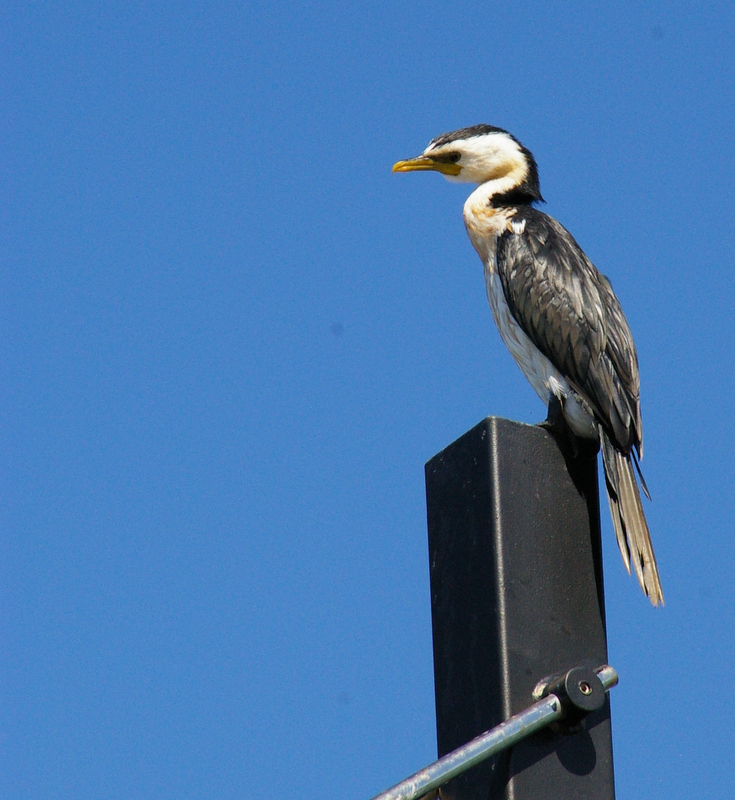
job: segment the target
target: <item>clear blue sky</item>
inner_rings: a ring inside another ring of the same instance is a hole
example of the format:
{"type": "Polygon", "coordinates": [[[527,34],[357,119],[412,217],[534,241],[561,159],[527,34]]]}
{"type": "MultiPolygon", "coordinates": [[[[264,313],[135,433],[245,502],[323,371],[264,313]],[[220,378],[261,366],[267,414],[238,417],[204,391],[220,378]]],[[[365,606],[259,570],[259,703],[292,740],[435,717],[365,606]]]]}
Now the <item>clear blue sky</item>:
{"type": "Polygon", "coordinates": [[[438,133],[483,121],[509,129],[536,154],[548,212],[563,222],[617,289],[637,341],[641,364],[646,476],[655,501],[646,506],[666,593],[666,609],[654,612],[620,562],[606,508],[603,514],[610,661],[622,675],[612,703],[618,798],[731,800],[735,789],[733,663],[735,659],[734,192],[735,15],[731,3],[559,3],[13,2],[0,9],[3,531],[0,540],[0,796],[19,799],[282,798],[365,800],[434,758],[435,740],[423,463],[489,413],[536,423],[546,412],[505,351],[486,305],[481,265],[462,228],[461,209],[468,190],[431,174],[391,175],[393,162],[416,154],[438,133]]]}

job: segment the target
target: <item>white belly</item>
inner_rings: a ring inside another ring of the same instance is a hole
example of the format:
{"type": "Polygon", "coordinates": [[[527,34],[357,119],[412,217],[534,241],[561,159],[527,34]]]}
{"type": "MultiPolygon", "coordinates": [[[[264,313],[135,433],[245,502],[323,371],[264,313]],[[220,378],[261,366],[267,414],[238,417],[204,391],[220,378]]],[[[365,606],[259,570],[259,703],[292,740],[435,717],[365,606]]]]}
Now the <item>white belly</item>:
{"type": "Polygon", "coordinates": [[[571,429],[579,437],[596,439],[598,435],[594,419],[577,393],[561,374],[530,340],[513,317],[506,301],[501,282],[493,266],[485,266],[485,276],[487,295],[496,325],[504,342],[517,364],[547,407],[552,395],[556,396],[560,401],[564,415],[571,429]]]}

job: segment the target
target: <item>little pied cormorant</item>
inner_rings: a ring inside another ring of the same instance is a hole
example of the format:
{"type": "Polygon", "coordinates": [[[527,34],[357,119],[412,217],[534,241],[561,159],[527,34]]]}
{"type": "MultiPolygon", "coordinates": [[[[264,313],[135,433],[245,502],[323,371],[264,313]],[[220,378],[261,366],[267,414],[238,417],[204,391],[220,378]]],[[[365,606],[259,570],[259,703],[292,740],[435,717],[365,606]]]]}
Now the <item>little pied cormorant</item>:
{"type": "MultiPolygon", "coordinates": [[[[542,201],[537,166],[532,153],[507,131],[488,125],[478,125],[436,136],[420,156],[394,164],[393,172],[433,170],[442,173],[449,181],[479,184],[463,205],[466,230],[484,266],[487,295],[501,337],[539,397],[552,409],[560,410],[570,430],[578,437],[599,439],[610,508],[617,541],[628,573],[632,561],[639,583],[654,606],[663,603],[663,591],[633,467],[643,452],[637,354],[630,329],[609,281],[591,263],[570,233],[555,220],[532,206],[542,201]]],[[[638,469],[644,493],[649,493],[638,469]]]]}

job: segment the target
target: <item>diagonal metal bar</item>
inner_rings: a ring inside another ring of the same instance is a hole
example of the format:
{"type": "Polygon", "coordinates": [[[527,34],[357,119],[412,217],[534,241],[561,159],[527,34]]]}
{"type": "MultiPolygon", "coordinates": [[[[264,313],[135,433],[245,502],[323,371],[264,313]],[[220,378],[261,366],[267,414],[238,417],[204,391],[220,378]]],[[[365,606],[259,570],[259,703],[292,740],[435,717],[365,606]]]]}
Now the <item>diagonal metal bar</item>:
{"type": "MultiPolygon", "coordinates": [[[[391,788],[375,796],[372,800],[417,800],[467,770],[486,759],[510,747],[562,717],[564,713],[561,701],[556,695],[550,694],[530,707],[450,753],[391,788]]],[[[612,667],[605,666],[596,672],[606,692],[618,683],[618,675],[612,667]]]]}

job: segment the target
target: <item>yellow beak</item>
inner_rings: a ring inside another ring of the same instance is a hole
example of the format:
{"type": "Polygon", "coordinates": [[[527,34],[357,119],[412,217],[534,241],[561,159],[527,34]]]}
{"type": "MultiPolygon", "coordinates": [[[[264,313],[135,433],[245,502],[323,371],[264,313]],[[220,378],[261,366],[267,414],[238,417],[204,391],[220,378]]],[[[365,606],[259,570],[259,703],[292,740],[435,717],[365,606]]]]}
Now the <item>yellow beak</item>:
{"type": "Polygon", "coordinates": [[[398,172],[421,171],[437,171],[443,174],[455,176],[461,172],[461,168],[458,164],[442,162],[435,160],[428,156],[419,156],[412,159],[397,162],[392,169],[394,173],[398,172]]]}

